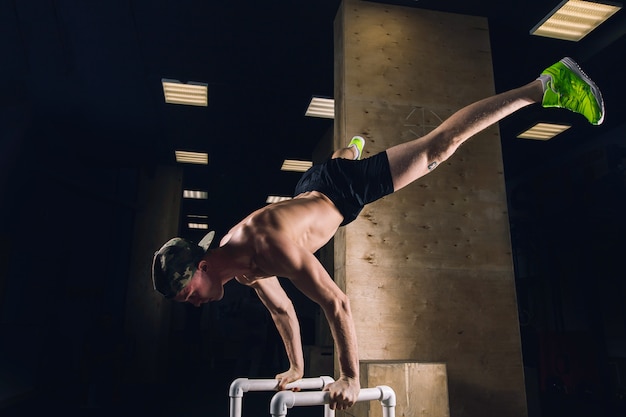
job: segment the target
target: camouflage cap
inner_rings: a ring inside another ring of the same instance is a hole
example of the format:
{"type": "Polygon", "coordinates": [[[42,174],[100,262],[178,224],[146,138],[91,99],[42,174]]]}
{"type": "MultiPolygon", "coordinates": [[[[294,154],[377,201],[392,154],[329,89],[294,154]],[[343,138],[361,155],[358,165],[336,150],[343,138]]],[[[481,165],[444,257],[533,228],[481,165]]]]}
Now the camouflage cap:
{"type": "Polygon", "coordinates": [[[167,298],[174,298],[189,282],[195,273],[198,264],[208,249],[215,233],[211,230],[197,245],[189,240],[183,238],[177,237],[171,239],[162,246],[154,255],[152,266],[152,276],[154,289],[167,298]]]}

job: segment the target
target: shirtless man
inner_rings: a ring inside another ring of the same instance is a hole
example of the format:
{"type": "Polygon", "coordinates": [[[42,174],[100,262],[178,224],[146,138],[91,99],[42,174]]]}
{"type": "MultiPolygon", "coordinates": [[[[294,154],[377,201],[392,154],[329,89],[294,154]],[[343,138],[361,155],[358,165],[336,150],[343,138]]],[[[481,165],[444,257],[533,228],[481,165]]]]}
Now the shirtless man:
{"type": "Polygon", "coordinates": [[[364,205],[402,188],[431,171],[453,154],[460,145],[475,134],[525,106],[540,102],[545,107],[562,107],[581,114],[592,124],[601,124],[604,117],[604,104],[599,90],[572,59],[565,58],[544,71],[538,79],[522,87],[481,100],[458,111],[426,136],[390,148],[370,158],[360,160],[364,141],[356,136],[348,147],[335,152],[332,159],[323,164],[313,166],[299,182],[293,199],[265,206],[249,215],[230,230],[222,239],[218,248],[208,249],[213,236],[212,231],[198,244],[179,238],[171,239],[155,254],[152,273],[155,289],[168,298],[198,306],[223,298],[224,284],[233,279],[254,289],[270,313],[284,343],[290,366],[288,370],[277,375],[277,389],[282,390],[287,384],[303,377],[304,363],[298,322],[293,305],[279,283],[277,277],[289,278],[297,288],[321,307],[329,323],[337,349],[340,368],[339,378],[328,387],[331,409],[344,409],[354,404],[360,391],[357,342],[348,298],[338,287],[313,254],[332,238],[339,227],[354,220],[364,205]]]}

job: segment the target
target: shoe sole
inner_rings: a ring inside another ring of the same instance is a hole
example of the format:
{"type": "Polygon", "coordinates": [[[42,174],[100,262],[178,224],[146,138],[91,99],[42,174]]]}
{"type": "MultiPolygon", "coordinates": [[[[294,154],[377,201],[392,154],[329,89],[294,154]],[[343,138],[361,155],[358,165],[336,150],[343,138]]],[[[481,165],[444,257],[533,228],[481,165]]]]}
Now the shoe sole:
{"type": "Polygon", "coordinates": [[[604,103],[600,90],[590,77],[586,75],[577,63],[571,58],[566,57],[560,60],[566,67],[578,75],[583,81],[589,85],[596,101],[600,107],[601,111],[601,117],[595,125],[601,125],[604,119],[605,110],[604,103]]]}

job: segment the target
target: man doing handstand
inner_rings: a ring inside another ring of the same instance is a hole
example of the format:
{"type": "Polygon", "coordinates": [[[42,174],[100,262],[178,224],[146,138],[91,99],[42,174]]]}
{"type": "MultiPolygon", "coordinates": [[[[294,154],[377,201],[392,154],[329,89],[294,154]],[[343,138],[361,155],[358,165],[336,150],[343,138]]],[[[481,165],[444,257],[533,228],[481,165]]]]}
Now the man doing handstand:
{"type": "Polygon", "coordinates": [[[545,107],[562,107],[584,115],[591,124],[601,124],[604,118],[604,104],[599,90],[571,58],[564,58],[544,71],[537,80],[518,88],[479,101],[461,109],[424,137],[394,146],[370,158],[360,159],[364,141],[357,136],[348,147],[335,152],[332,159],[323,164],[313,166],[299,182],[293,199],[268,205],[252,213],[232,228],[221,240],[218,248],[208,249],[214,233],[209,233],[198,245],[180,237],[171,239],[154,256],[152,271],[155,289],[168,298],[198,306],[207,302],[220,300],[224,293],[224,284],[233,279],[254,289],[270,313],[284,343],[290,366],[288,370],[277,375],[277,389],[284,389],[287,384],[303,377],[304,363],[298,321],[292,304],[276,277],[288,278],[302,292],[321,307],[328,321],[336,345],[340,370],[338,379],[328,387],[331,409],[344,409],[354,404],[360,391],[357,343],[349,300],[334,282],[314,254],[333,237],[338,228],[354,220],[364,205],[402,188],[430,172],[453,154],[459,146],[472,136],[518,110],[534,103],[541,103],[545,107]]]}

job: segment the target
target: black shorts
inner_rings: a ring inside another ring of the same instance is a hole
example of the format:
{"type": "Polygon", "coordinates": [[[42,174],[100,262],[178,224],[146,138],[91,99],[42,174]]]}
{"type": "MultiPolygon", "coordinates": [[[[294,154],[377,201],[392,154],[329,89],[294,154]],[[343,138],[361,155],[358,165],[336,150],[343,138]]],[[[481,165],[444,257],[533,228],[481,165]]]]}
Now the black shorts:
{"type": "Polygon", "coordinates": [[[358,215],[365,205],[383,197],[393,192],[393,183],[386,152],[382,152],[362,160],[351,160],[338,158],[329,160],[321,164],[315,165],[305,172],[296,186],[294,196],[309,191],[318,191],[327,196],[335,205],[344,217],[342,226],[352,222],[358,215]]]}

